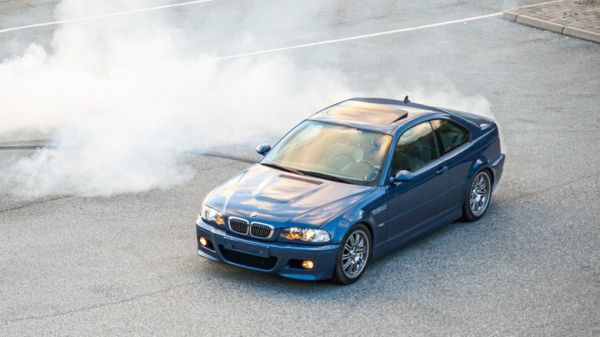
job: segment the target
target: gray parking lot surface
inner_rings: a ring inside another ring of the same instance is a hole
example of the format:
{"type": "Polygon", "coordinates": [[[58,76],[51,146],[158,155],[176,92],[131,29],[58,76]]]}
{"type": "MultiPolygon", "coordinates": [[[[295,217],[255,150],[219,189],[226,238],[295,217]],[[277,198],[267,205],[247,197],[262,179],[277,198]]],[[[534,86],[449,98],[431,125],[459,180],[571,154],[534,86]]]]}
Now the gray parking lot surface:
{"type": "MultiPolygon", "coordinates": [[[[353,88],[373,97],[383,92],[382,79],[393,79],[400,88],[431,87],[431,81],[450,81],[464,94],[479,94],[488,99],[503,131],[506,155],[505,175],[486,217],[475,223],[456,222],[370,265],[362,280],[350,286],[292,281],[204,260],[196,255],[194,220],[203,197],[210,189],[251,164],[235,160],[191,154],[186,159],[196,173],[190,182],[165,190],[97,198],[64,195],[32,200],[3,195],[0,199],[0,336],[62,335],[171,335],[386,335],[415,336],[600,336],[600,191],[600,138],[597,131],[600,126],[600,45],[507,22],[498,17],[397,34],[282,52],[300,67],[324,67],[344,74],[353,88]]],[[[196,42],[224,55],[246,52],[233,42],[243,30],[258,36],[262,49],[413,26],[497,12],[532,2],[458,1],[421,1],[399,5],[394,1],[363,2],[333,2],[318,16],[295,22],[297,34],[277,35],[271,25],[284,25],[300,1],[232,1],[222,0],[167,13],[181,16],[181,29],[207,31],[206,25],[218,23],[221,29],[197,36],[196,42]],[[260,25],[251,19],[271,7],[288,8],[269,24],[260,25]],[[248,7],[247,21],[240,21],[228,8],[243,5],[248,7]],[[324,20],[337,23],[323,28],[317,24],[324,20]]],[[[52,26],[37,30],[21,30],[0,35],[0,53],[5,55],[23,47],[29,40],[47,44],[52,26]]],[[[46,13],[11,11],[11,25],[23,25],[46,13]]],[[[0,151],[0,168],[14,160],[33,154],[27,150],[0,151]]],[[[250,159],[252,143],[234,150],[250,159]]]]}

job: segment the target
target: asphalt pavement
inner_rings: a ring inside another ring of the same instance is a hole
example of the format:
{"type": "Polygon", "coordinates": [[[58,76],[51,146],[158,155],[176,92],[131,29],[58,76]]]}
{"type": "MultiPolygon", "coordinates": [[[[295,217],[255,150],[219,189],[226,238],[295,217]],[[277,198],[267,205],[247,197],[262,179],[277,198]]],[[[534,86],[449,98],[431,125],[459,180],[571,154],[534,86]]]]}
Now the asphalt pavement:
{"type": "MultiPolygon", "coordinates": [[[[480,94],[488,100],[503,132],[506,156],[505,175],[486,216],[476,223],[457,222],[370,265],[362,280],[350,286],[293,281],[207,261],[196,255],[194,221],[202,199],[209,190],[248,166],[248,162],[189,153],[186,159],[196,173],[192,181],[169,189],[104,197],[60,195],[31,200],[2,194],[0,203],[0,336],[60,335],[64,336],[299,335],[496,336],[600,336],[600,155],[600,91],[600,45],[520,25],[493,16],[484,19],[279,52],[301,68],[322,67],[344,74],[353,89],[369,96],[389,95],[389,79],[399,88],[447,88],[448,83],[467,95],[480,94]]],[[[327,1],[319,15],[290,21],[305,3],[293,1],[235,1],[221,0],[162,13],[178,17],[182,31],[203,31],[190,43],[228,55],[397,29],[495,13],[534,1],[423,1],[400,4],[395,1],[327,1]],[[240,31],[257,37],[250,49],[241,49],[240,31]],[[288,34],[276,34],[278,26],[288,34]],[[265,12],[272,20],[264,22],[265,12]]],[[[54,26],[0,33],[0,57],[23,49],[29,40],[48,45],[54,26]]],[[[2,9],[1,29],[53,18],[40,1],[28,1],[30,10],[2,9]]],[[[0,167],[34,152],[26,150],[0,150],[0,167]]],[[[226,153],[251,159],[254,144],[246,144],[226,153]]],[[[159,15],[152,11],[135,15],[159,15]]],[[[273,53],[253,57],[270,58],[273,53]]],[[[397,98],[412,92],[398,92],[397,98]]]]}

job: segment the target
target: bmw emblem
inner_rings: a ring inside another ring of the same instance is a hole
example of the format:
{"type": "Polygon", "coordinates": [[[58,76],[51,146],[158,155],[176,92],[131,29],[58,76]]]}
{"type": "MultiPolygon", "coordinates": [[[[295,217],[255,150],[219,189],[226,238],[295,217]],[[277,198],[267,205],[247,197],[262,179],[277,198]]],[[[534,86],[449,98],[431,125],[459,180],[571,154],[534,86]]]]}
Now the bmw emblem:
{"type": "Polygon", "coordinates": [[[250,217],[256,217],[258,213],[255,211],[253,211],[250,215],[250,217]]]}

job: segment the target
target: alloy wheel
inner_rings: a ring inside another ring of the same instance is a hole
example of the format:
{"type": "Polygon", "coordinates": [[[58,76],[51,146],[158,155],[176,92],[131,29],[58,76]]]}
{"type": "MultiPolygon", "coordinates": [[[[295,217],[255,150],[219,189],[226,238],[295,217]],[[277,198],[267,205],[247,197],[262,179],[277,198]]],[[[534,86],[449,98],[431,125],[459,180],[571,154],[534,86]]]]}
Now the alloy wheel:
{"type": "Polygon", "coordinates": [[[473,180],[471,187],[470,197],[469,202],[469,206],[471,211],[474,216],[478,217],[484,213],[487,208],[489,204],[491,192],[491,187],[490,178],[488,174],[484,172],[480,172],[473,180]]]}
{"type": "Polygon", "coordinates": [[[366,266],[370,254],[369,240],[367,234],[362,230],[356,230],[348,236],[344,244],[344,247],[342,255],[342,270],[345,276],[352,279],[358,277],[362,272],[366,266]]]}

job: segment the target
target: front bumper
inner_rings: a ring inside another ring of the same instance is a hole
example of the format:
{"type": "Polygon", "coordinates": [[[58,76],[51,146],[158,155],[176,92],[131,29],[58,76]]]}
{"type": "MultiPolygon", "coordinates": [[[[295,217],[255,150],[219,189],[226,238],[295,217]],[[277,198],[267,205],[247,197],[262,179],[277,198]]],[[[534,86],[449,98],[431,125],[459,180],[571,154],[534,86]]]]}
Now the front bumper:
{"type": "Polygon", "coordinates": [[[229,234],[225,230],[209,225],[198,219],[196,229],[196,239],[199,255],[208,259],[226,263],[257,271],[277,274],[284,277],[303,280],[319,280],[332,278],[337,258],[339,244],[319,245],[306,245],[280,242],[260,241],[229,234]],[[314,267],[309,270],[302,268],[298,261],[309,260],[314,261],[314,267]],[[208,247],[201,246],[198,241],[201,236],[209,241],[208,247]]]}

